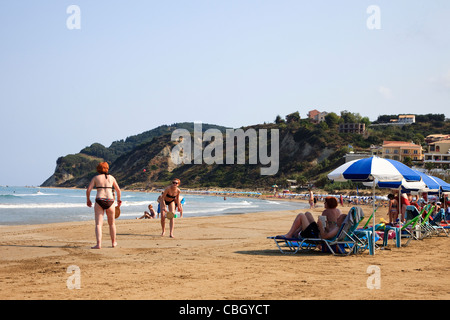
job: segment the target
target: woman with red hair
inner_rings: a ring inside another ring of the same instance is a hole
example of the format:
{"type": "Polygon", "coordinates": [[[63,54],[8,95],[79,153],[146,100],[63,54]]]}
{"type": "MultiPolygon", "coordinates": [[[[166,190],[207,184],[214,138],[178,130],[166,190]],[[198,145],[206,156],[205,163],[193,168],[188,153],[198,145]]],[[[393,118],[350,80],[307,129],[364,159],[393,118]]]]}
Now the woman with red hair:
{"type": "Polygon", "coordinates": [[[338,218],[342,213],[337,207],[338,203],[336,197],[326,197],[324,201],[325,209],[319,217],[317,222],[314,221],[313,215],[309,212],[298,214],[293,223],[288,233],[283,236],[287,238],[316,238],[329,239],[335,236],[339,229],[338,222],[338,218]]]}
{"type": "Polygon", "coordinates": [[[117,204],[119,208],[121,204],[121,191],[115,178],[109,174],[109,166],[107,162],[101,162],[97,167],[97,171],[99,174],[92,179],[86,191],[87,201],[87,206],[92,208],[92,203],[90,199],[90,193],[95,186],[97,190],[94,209],[96,226],[95,229],[97,244],[91,249],[100,249],[102,241],[102,230],[104,213],[106,212],[109,226],[111,239],[113,248],[117,246],[116,236],[115,215],[113,189],[113,187],[117,195],[117,204]]]}

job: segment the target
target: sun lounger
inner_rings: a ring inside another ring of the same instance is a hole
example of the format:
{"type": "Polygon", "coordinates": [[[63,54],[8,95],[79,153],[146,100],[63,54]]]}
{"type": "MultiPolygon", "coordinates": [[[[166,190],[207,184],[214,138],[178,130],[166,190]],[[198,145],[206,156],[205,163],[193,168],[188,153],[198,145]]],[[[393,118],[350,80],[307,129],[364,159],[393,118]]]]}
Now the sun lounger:
{"type": "MultiPolygon", "coordinates": [[[[334,255],[339,254],[343,254],[348,255],[352,253],[357,253],[363,251],[367,246],[367,242],[361,239],[354,233],[360,222],[364,217],[364,213],[360,207],[352,207],[349,212],[346,218],[342,224],[336,236],[332,239],[310,238],[287,238],[283,236],[268,237],[268,239],[273,239],[281,253],[288,254],[294,254],[300,251],[308,251],[320,249],[324,252],[329,252],[334,255]]],[[[369,239],[371,234],[369,234],[369,239]]]]}
{"type": "Polygon", "coordinates": [[[428,219],[423,221],[423,228],[427,231],[428,235],[432,236],[435,235],[439,236],[441,235],[448,236],[448,233],[445,227],[440,224],[442,222],[443,218],[445,215],[444,209],[440,209],[436,214],[434,218],[434,219],[430,216],[432,215],[427,215],[428,219]]]}
{"type": "Polygon", "coordinates": [[[401,245],[400,239],[404,238],[408,239],[404,246],[408,246],[411,240],[421,240],[427,237],[442,231],[446,235],[448,235],[444,228],[439,226],[434,226],[428,221],[434,209],[434,206],[428,205],[423,208],[420,213],[415,206],[409,205],[406,209],[405,217],[406,221],[404,225],[400,227],[386,226],[385,231],[385,235],[383,243],[383,247],[387,245],[387,235],[390,230],[394,230],[396,235],[394,239],[395,239],[397,247],[400,247],[401,245]]]}
{"type": "Polygon", "coordinates": [[[420,229],[421,232],[423,236],[421,237],[423,238],[432,236],[434,234],[434,230],[429,223],[429,219],[432,214],[434,211],[435,206],[430,206],[432,207],[428,207],[423,215],[422,214],[423,217],[419,225],[420,229]]]}

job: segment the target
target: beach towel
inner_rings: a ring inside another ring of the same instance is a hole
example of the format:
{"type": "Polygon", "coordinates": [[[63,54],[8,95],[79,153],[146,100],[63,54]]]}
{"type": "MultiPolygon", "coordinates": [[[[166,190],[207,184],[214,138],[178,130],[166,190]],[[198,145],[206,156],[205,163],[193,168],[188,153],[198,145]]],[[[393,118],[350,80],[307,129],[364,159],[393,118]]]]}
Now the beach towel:
{"type": "Polygon", "coordinates": [[[355,210],[355,212],[352,216],[352,214],[349,214],[349,222],[352,224],[356,224],[360,222],[363,217],[364,219],[364,214],[362,208],[360,207],[354,207],[351,209],[355,210]]]}

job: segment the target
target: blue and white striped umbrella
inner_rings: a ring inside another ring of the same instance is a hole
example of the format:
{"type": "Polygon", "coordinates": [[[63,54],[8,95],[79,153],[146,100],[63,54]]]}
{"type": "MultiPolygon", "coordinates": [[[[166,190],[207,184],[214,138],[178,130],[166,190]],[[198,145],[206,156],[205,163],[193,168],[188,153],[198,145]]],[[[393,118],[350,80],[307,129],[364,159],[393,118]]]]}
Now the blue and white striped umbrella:
{"type": "Polygon", "coordinates": [[[328,179],[335,181],[345,181],[349,180],[357,182],[368,182],[373,181],[384,182],[388,182],[392,183],[393,187],[399,187],[403,180],[408,181],[421,181],[421,176],[415,171],[399,161],[372,156],[373,157],[354,160],[344,164],[328,174],[328,179]]]}
{"type": "MultiPolygon", "coordinates": [[[[406,182],[421,182],[421,177],[418,173],[399,161],[372,156],[373,157],[354,160],[344,164],[328,174],[328,179],[335,181],[346,181],[348,180],[358,182],[372,182],[373,188],[373,199],[375,199],[375,184],[379,185],[383,183],[388,184],[390,188],[397,188],[406,182]]],[[[375,251],[375,201],[373,201],[373,227],[372,231],[373,241],[373,254],[375,251]]]]}
{"type": "Polygon", "coordinates": [[[441,187],[439,183],[432,177],[426,174],[419,171],[416,171],[421,177],[427,188],[428,189],[424,191],[431,192],[439,192],[441,187]]]}
{"type": "Polygon", "coordinates": [[[440,187],[440,191],[443,192],[450,192],[450,184],[437,177],[433,176],[429,176],[430,178],[434,180],[438,183],[440,187]]]}

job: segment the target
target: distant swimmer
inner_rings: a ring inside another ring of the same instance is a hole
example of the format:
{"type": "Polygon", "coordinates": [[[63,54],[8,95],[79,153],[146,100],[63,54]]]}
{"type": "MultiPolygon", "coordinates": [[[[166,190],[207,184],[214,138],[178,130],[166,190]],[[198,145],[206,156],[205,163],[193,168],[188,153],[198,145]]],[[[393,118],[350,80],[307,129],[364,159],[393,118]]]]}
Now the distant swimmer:
{"type": "Polygon", "coordinates": [[[102,241],[102,230],[104,213],[106,212],[109,226],[111,239],[112,243],[112,247],[117,247],[116,236],[115,213],[114,202],[113,187],[117,195],[117,204],[119,208],[121,205],[121,191],[117,182],[113,176],[108,174],[109,170],[109,166],[107,162],[101,162],[97,167],[97,171],[99,174],[92,179],[86,191],[87,203],[87,207],[92,207],[92,203],[90,199],[90,193],[95,186],[97,190],[94,209],[96,226],[95,229],[97,244],[91,249],[100,249],[102,241]]]}
{"type": "Polygon", "coordinates": [[[180,201],[180,189],[178,188],[180,184],[180,179],[173,179],[172,184],[165,189],[162,194],[160,200],[161,217],[162,237],[165,233],[165,220],[167,217],[170,221],[170,237],[174,237],[173,233],[174,229],[174,214],[177,207],[181,218],[183,215],[183,211],[182,204],[180,201]],[[167,206],[168,210],[165,210],[167,206]]]}

